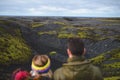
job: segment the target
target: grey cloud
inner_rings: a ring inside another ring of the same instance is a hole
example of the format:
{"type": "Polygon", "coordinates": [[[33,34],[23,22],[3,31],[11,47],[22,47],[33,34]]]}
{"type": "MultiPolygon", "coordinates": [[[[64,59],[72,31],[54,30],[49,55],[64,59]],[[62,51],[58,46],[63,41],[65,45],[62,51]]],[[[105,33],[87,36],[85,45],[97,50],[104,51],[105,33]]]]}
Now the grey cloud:
{"type": "Polygon", "coordinates": [[[120,14],[117,13],[120,13],[120,0],[61,0],[63,1],[59,0],[1,0],[0,3],[0,12],[1,10],[0,14],[3,14],[5,12],[10,14],[14,13],[23,14],[23,11],[27,16],[27,12],[28,14],[32,14],[33,13],[29,13],[29,9],[35,9],[36,12],[36,14],[38,9],[38,13],[41,11],[47,15],[57,14],[58,14],[58,11],[60,16],[60,14],[63,15],[83,15],[85,14],[88,15],[90,14],[84,12],[88,12],[85,10],[87,10],[93,15],[101,14],[101,15],[103,14],[103,15],[108,14],[113,15],[111,14],[115,15],[115,14],[120,16],[120,14]],[[69,13],[73,10],[74,13],[69,13]],[[84,13],[84,14],[82,14],[81,9],[84,13]],[[55,9],[58,8],[59,10],[55,9]],[[42,7],[45,6],[47,7],[42,7]],[[48,13],[49,10],[49,14],[48,13]],[[63,12],[64,11],[66,12],[63,12]],[[78,11],[80,12],[77,12],[78,11]],[[103,13],[104,12],[104,14],[103,13]]]}

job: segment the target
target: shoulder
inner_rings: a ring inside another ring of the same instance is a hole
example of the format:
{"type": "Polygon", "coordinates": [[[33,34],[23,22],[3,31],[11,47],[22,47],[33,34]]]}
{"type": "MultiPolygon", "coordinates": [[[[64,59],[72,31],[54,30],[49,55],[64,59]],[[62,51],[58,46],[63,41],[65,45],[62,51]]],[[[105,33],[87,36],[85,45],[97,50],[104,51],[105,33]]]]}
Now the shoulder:
{"type": "Polygon", "coordinates": [[[100,70],[97,66],[91,65],[93,72],[97,73],[95,72],[100,73],[102,72],[100,70]]]}
{"type": "Polygon", "coordinates": [[[63,73],[63,68],[62,67],[58,69],[54,72],[54,80],[65,80],[65,77],[63,73]]]}
{"type": "Polygon", "coordinates": [[[95,79],[99,80],[103,80],[103,77],[100,69],[97,67],[93,65],[92,64],[92,68],[93,76],[94,80],[97,80],[95,79]]]}
{"type": "Polygon", "coordinates": [[[63,67],[59,68],[54,72],[54,75],[61,74],[63,71],[63,67]]]}

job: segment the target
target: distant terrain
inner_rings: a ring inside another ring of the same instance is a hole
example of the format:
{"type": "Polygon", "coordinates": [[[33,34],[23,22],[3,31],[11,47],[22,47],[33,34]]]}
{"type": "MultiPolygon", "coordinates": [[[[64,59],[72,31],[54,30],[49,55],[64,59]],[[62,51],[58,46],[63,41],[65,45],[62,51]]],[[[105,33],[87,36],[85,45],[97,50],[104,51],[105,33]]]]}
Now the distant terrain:
{"type": "Polygon", "coordinates": [[[83,39],[87,52],[85,56],[92,61],[92,63],[100,68],[103,74],[105,80],[119,80],[120,78],[120,18],[97,18],[67,17],[9,17],[1,16],[0,19],[0,70],[0,76],[1,74],[0,80],[9,80],[12,72],[16,69],[20,67],[25,69],[29,71],[30,69],[31,61],[32,57],[36,54],[46,54],[50,57],[52,62],[52,66],[51,67],[53,71],[62,66],[62,63],[66,62],[68,55],[67,57],[66,50],[66,43],[68,38],[73,37],[79,37],[83,39]]]}

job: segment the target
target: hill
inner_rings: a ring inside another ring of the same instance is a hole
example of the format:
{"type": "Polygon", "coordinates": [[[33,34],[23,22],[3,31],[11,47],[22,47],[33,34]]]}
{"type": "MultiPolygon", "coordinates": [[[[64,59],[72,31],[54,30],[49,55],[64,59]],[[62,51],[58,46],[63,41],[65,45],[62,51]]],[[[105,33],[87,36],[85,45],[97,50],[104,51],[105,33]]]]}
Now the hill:
{"type": "Polygon", "coordinates": [[[31,57],[32,56],[30,47],[26,44],[26,42],[23,38],[21,34],[20,28],[18,24],[14,24],[16,23],[8,20],[0,20],[0,67],[1,65],[0,72],[1,76],[3,75],[4,78],[6,76],[4,75],[8,75],[3,73],[7,72],[5,71],[5,67],[7,69],[6,67],[10,67],[10,65],[19,65],[23,64],[21,65],[28,63],[31,57]]]}

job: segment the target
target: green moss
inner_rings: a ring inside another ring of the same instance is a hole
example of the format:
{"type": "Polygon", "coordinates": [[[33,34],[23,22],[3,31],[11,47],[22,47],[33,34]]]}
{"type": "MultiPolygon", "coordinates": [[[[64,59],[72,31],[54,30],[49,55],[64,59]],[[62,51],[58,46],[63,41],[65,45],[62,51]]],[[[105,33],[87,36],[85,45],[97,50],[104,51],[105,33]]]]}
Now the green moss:
{"type": "Polygon", "coordinates": [[[32,24],[32,28],[40,27],[44,25],[44,24],[39,22],[35,22],[33,23],[32,24]]]}
{"type": "Polygon", "coordinates": [[[65,31],[69,29],[74,29],[74,26],[68,25],[64,25],[61,29],[61,31],[65,31]]]}
{"type": "Polygon", "coordinates": [[[59,33],[58,36],[58,38],[68,38],[75,37],[75,35],[71,33],[59,33]]]}
{"type": "Polygon", "coordinates": [[[111,59],[109,60],[116,59],[120,59],[120,48],[118,48],[113,50],[107,53],[110,55],[111,55],[111,59]]]}
{"type": "Polygon", "coordinates": [[[56,24],[64,26],[65,24],[65,23],[57,21],[54,21],[53,24],[56,24]]]}
{"type": "Polygon", "coordinates": [[[100,66],[104,74],[105,73],[107,74],[103,76],[113,76],[114,75],[115,76],[120,75],[120,72],[119,71],[115,71],[113,70],[120,69],[120,62],[117,61],[120,59],[120,48],[115,48],[117,49],[114,49],[110,51],[104,52],[106,53],[101,53],[100,55],[95,57],[91,59],[93,63],[93,64],[98,65],[100,66]]]}
{"type": "Polygon", "coordinates": [[[99,41],[100,40],[111,39],[115,39],[120,40],[120,36],[118,35],[108,35],[112,33],[110,32],[113,32],[113,30],[105,29],[93,28],[89,27],[91,28],[87,27],[83,27],[83,28],[78,29],[78,35],[79,35],[83,38],[89,38],[90,39],[99,41]]]}
{"type": "Polygon", "coordinates": [[[110,68],[108,67],[113,68],[120,68],[120,62],[113,62],[115,63],[108,64],[104,64],[104,67],[110,68]]]}
{"type": "MultiPolygon", "coordinates": [[[[112,33],[110,32],[114,32],[112,31],[107,29],[103,29],[92,27],[76,27],[69,24],[66,24],[62,22],[56,21],[54,21],[53,24],[57,24],[61,25],[61,27],[56,33],[53,29],[53,31],[47,31],[49,32],[44,31],[42,32],[38,32],[39,35],[47,34],[52,35],[57,35],[59,39],[60,38],[64,38],[77,37],[75,36],[85,39],[91,39],[96,41],[108,39],[110,38],[120,40],[119,36],[120,37],[119,35],[112,36],[114,35],[108,35],[112,33]]],[[[34,24],[37,25],[42,24],[37,22],[34,24]]]]}
{"type": "Polygon", "coordinates": [[[107,77],[103,79],[105,80],[119,80],[120,78],[119,76],[114,76],[112,77],[107,77]]]}
{"type": "Polygon", "coordinates": [[[88,32],[78,32],[78,36],[81,38],[89,38],[88,34],[86,33],[88,32]]]}
{"type": "Polygon", "coordinates": [[[22,36],[21,33],[20,29],[15,29],[14,31],[16,36],[22,36]]]}
{"type": "Polygon", "coordinates": [[[31,51],[29,47],[27,46],[23,40],[17,37],[14,37],[10,35],[5,36],[7,37],[0,37],[0,44],[1,42],[0,48],[1,52],[0,53],[0,64],[7,65],[12,64],[16,64],[28,62],[31,55],[31,51]]]}
{"type": "Polygon", "coordinates": [[[78,29],[78,33],[77,34],[80,38],[84,38],[85,40],[85,38],[89,39],[96,40],[100,39],[100,34],[95,34],[94,30],[96,30],[96,28],[90,27],[81,27],[83,28],[79,27],[81,28],[76,28],[78,29]]]}
{"type": "Polygon", "coordinates": [[[54,35],[58,33],[55,31],[46,31],[48,32],[44,31],[42,32],[38,32],[39,35],[47,34],[50,35],[54,35]]]}
{"type": "Polygon", "coordinates": [[[57,54],[56,51],[53,51],[48,54],[50,55],[53,56],[51,55],[56,55],[57,54]]]}
{"type": "Polygon", "coordinates": [[[0,64],[3,65],[18,64],[22,64],[27,62],[30,60],[32,53],[31,55],[31,50],[29,46],[27,45],[22,37],[21,32],[19,28],[20,27],[15,26],[17,27],[8,26],[9,24],[13,24],[7,21],[4,21],[4,25],[7,26],[6,28],[2,27],[0,27],[0,33],[3,33],[1,34],[0,35],[0,64]]]}
{"type": "Polygon", "coordinates": [[[81,28],[77,28],[82,31],[86,31],[95,30],[97,28],[91,27],[79,27],[81,28]]]}
{"type": "MultiPolygon", "coordinates": [[[[77,37],[75,36],[85,39],[89,39],[97,41],[108,39],[115,39],[120,40],[120,36],[116,34],[117,35],[109,35],[112,34],[113,30],[107,29],[98,28],[90,26],[88,27],[83,26],[85,27],[81,26],[83,27],[77,27],[73,26],[73,25],[58,21],[54,21],[53,24],[57,24],[61,25],[61,28],[59,30],[55,31],[56,30],[45,32],[47,31],[39,32],[37,33],[40,35],[46,34],[51,35],[57,35],[59,39],[60,38],[64,38],[77,37]]],[[[42,22],[34,22],[32,26],[34,27],[32,28],[37,27],[39,27],[45,25],[43,24],[48,24],[45,22],[46,23],[42,22]]],[[[104,20],[108,20],[112,21],[113,20],[111,19],[102,19],[104,20]]],[[[117,19],[113,19],[115,22],[116,20],[117,19]]],[[[100,20],[102,20],[101,18],[100,20]]],[[[119,22],[119,19],[118,20],[119,22]]]]}
{"type": "Polygon", "coordinates": [[[39,32],[37,33],[40,35],[46,34],[53,35],[57,35],[59,39],[60,38],[66,38],[75,37],[79,37],[85,39],[90,39],[96,41],[98,41],[108,39],[113,39],[120,40],[120,36],[118,35],[108,35],[112,33],[110,32],[114,32],[113,31],[106,29],[102,29],[91,27],[77,27],[77,28],[73,26],[69,25],[66,25],[62,26],[59,30],[55,31],[56,30],[45,32],[47,31],[39,32]]]}
{"type": "Polygon", "coordinates": [[[104,52],[106,53],[101,53],[100,55],[96,57],[91,59],[92,61],[93,59],[94,63],[105,61],[116,59],[120,59],[120,48],[116,48],[118,49],[114,49],[110,51],[104,52]],[[111,57],[107,58],[105,57],[105,55],[109,55],[111,57]]]}
{"type": "Polygon", "coordinates": [[[91,59],[92,60],[94,64],[101,64],[104,60],[105,59],[104,54],[102,54],[96,57],[91,59]]]}

